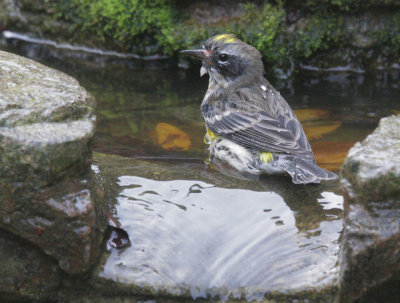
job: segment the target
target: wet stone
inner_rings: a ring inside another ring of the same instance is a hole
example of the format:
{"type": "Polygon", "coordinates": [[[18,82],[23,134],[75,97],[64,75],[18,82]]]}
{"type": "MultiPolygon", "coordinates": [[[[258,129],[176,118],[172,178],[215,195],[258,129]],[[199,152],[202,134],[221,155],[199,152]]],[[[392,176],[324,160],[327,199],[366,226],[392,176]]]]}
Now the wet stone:
{"type": "Polygon", "coordinates": [[[274,299],[304,302],[332,302],[336,292],[338,241],[342,226],[341,215],[342,197],[335,192],[337,184],[306,187],[293,185],[287,178],[273,177],[258,182],[234,179],[205,168],[204,164],[149,162],[95,153],[93,170],[105,191],[105,198],[110,204],[110,212],[120,228],[127,232],[131,245],[120,248],[109,245],[91,279],[89,284],[104,295],[115,293],[122,296],[132,294],[156,296],[158,298],[179,297],[188,299],[205,298],[212,300],[259,300],[274,299]]]}
{"type": "Polygon", "coordinates": [[[33,192],[24,192],[16,199],[5,205],[6,209],[0,208],[1,223],[2,227],[37,245],[46,253],[57,259],[60,267],[64,270],[71,273],[78,273],[88,271],[96,258],[102,237],[100,224],[93,203],[93,198],[86,179],[68,179],[49,187],[33,192]]]}
{"type": "Polygon", "coordinates": [[[94,111],[95,100],[76,80],[63,73],[47,67],[28,59],[0,51],[0,228],[8,230],[37,245],[46,253],[57,259],[61,268],[70,273],[79,273],[87,271],[94,261],[96,248],[101,240],[101,236],[97,229],[98,221],[95,214],[94,202],[87,179],[87,172],[91,154],[91,143],[94,132],[94,111]]]}
{"type": "Polygon", "coordinates": [[[107,245],[109,249],[113,247],[114,248],[123,248],[131,244],[130,243],[130,242],[128,233],[124,230],[120,228],[113,227],[109,236],[109,241],[108,239],[107,245]]]}
{"type": "Polygon", "coordinates": [[[57,290],[60,284],[60,271],[55,262],[51,258],[47,257],[44,253],[28,244],[24,243],[19,239],[7,232],[0,230],[0,302],[14,301],[19,302],[27,302],[55,300],[57,297],[57,290]]]}
{"type": "MultiPolygon", "coordinates": [[[[364,303],[369,298],[371,291],[375,294],[389,292],[396,280],[399,287],[400,273],[400,157],[399,151],[400,145],[400,115],[381,119],[378,128],[362,142],[357,143],[349,152],[341,171],[342,178],[341,183],[343,189],[345,201],[345,227],[342,241],[340,287],[340,302],[353,302],[357,299],[364,303]]],[[[395,298],[391,298],[396,301],[385,301],[388,302],[397,302],[395,298]]]]}

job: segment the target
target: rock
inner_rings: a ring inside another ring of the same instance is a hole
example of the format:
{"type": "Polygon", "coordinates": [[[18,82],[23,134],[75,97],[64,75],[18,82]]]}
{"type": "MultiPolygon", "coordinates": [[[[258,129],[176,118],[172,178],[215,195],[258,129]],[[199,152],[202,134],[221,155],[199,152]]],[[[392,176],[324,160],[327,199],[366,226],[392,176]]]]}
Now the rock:
{"type": "Polygon", "coordinates": [[[18,56],[0,51],[0,228],[6,229],[36,244],[44,251],[58,260],[61,268],[71,273],[80,273],[88,270],[95,259],[97,243],[102,240],[97,228],[98,221],[96,218],[94,204],[86,176],[91,155],[91,143],[94,132],[94,116],[93,111],[95,100],[77,81],[65,74],[18,56]]]}
{"type": "Polygon", "coordinates": [[[26,302],[39,301],[55,301],[57,298],[57,290],[60,284],[60,271],[55,261],[48,257],[36,248],[32,247],[6,232],[0,230],[0,302],[9,301],[26,302]]]}
{"type": "MultiPolygon", "coordinates": [[[[356,143],[354,147],[350,150],[342,168],[341,173],[345,179],[344,183],[349,182],[352,190],[352,192],[345,190],[352,202],[356,202],[366,206],[370,206],[371,201],[382,202],[400,194],[400,156],[399,152],[400,142],[400,115],[384,118],[380,122],[378,128],[361,143],[356,143]]],[[[388,201],[386,208],[390,208],[391,204],[395,209],[398,205],[398,201],[388,201]]]]}
{"type": "MultiPolygon", "coordinates": [[[[38,34],[42,31],[50,33],[51,32],[57,31],[58,33],[63,32],[64,36],[73,35],[73,28],[67,23],[62,21],[58,21],[51,16],[55,13],[51,3],[42,0],[24,1],[6,0],[0,2],[0,30],[3,28],[7,28],[11,27],[18,31],[38,34]]],[[[79,35],[79,33],[75,33],[75,35],[79,35]]],[[[51,38],[56,38],[56,35],[51,38]]]]}
{"type": "Polygon", "coordinates": [[[371,291],[375,293],[389,291],[387,286],[399,281],[400,273],[400,156],[400,115],[385,118],[381,120],[377,129],[362,142],[358,142],[349,152],[341,171],[341,185],[344,193],[345,203],[345,225],[342,242],[340,284],[340,302],[353,302],[357,300],[365,303],[371,291]]]}
{"type": "Polygon", "coordinates": [[[85,171],[88,166],[91,149],[89,144],[94,134],[94,121],[93,108],[95,104],[94,98],[80,86],[78,82],[65,74],[18,56],[0,51],[0,145],[2,152],[0,162],[0,184],[6,178],[6,183],[23,182],[29,176],[28,182],[30,187],[39,187],[47,185],[67,175],[75,175],[85,171]]]}

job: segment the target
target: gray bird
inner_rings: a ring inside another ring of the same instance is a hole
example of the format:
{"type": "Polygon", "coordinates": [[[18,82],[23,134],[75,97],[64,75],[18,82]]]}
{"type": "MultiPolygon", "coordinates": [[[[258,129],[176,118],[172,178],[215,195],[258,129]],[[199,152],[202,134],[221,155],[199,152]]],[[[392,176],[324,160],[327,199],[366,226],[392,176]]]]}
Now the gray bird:
{"type": "Polygon", "coordinates": [[[311,148],[303,129],[293,111],[277,90],[263,77],[264,69],[260,52],[255,48],[243,42],[233,35],[227,34],[222,34],[210,38],[202,44],[200,49],[181,52],[202,60],[200,75],[209,74],[209,86],[201,105],[201,110],[205,120],[207,132],[204,140],[209,144],[210,158],[211,162],[221,163],[243,173],[250,174],[289,174],[294,184],[311,183],[318,183],[322,180],[331,180],[336,179],[337,175],[318,167],[311,148]]]}

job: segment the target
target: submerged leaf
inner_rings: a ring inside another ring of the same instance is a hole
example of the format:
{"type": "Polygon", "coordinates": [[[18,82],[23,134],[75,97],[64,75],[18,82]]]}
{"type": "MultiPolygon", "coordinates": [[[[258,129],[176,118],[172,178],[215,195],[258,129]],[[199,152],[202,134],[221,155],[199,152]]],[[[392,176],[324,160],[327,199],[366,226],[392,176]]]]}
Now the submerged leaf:
{"type": "Polygon", "coordinates": [[[294,111],[299,121],[305,121],[322,119],[326,118],[327,114],[327,111],[319,109],[298,109],[294,111]]]}
{"type": "Polygon", "coordinates": [[[170,124],[166,123],[158,123],[156,126],[155,131],[157,144],[161,146],[163,149],[170,150],[188,150],[191,145],[191,141],[189,135],[184,132],[178,128],[170,124]]]}
{"type": "Polygon", "coordinates": [[[341,123],[341,122],[334,121],[330,121],[330,122],[319,123],[313,122],[306,122],[302,123],[302,125],[308,139],[311,140],[319,139],[324,135],[333,131],[340,127],[341,123]]]}
{"type": "Polygon", "coordinates": [[[325,169],[332,171],[338,171],[345,159],[349,150],[354,144],[354,142],[328,142],[316,142],[312,144],[312,148],[318,165],[325,169]]]}

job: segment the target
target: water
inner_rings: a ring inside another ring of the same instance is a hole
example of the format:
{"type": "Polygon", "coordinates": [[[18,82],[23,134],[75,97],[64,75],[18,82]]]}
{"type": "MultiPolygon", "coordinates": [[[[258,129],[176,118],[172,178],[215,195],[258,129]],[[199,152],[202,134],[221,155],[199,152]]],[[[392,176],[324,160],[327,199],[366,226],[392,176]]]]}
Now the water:
{"type": "MultiPolygon", "coordinates": [[[[123,229],[128,233],[131,245],[122,249],[109,247],[106,260],[101,266],[100,278],[145,288],[150,288],[159,293],[197,297],[209,297],[258,299],[274,291],[285,293],[311,289],[321,292],[324,288],[334,288],[338,270],[337,265],[340,232],[342,228],[342,199],[337,182],[322,185],[294,186],[287,178],[271,177],[258,181],[243,181],[223,175],[206,167],[207,150],[203,142],[204,126],[199,107],[207,86],[207,79],[199,77],[199,69],[153,69],[151,64],[144,69],[116,69],[85,67],[73,61],[65,62],[40,56],[35,58],[77,78],[84,87],[94,94],[98,102],[95,146],[95,173],[104,177],[106,187],[110,187],[110,211],[123,229]]],[[[293,80],[271,81],[295,110],[304,128],[320,166],[338,172],[350,146],[362,139],[375,128],[380,118],[400,111],[399,70],[370,75],[362,74],[333,73],[317,76],[309,72],[293,80]]],[[[28,52],[33,55],[42,54],[40,50],[28,52]]],[[[17,52],[23,48],[11,49],[17,52]]]]}
{"type": "MultiPolygon", "coordinates": [[[[252,300],[262,298],[266,292],[276,290],[284,292],[304,289],[310,286],[317,287],[329,286],[336,276],[336,265],[338,249],[337,240],[341,228],[340,211],[332,212],[330,217],[311,230],[302,230],[297,227],[294,213],[282,197],[273,192],[221,188],[204,182],[185,180],[159,181],[133,176],[120,176],[118,183],[122,187],[116,207],[116,216],[132,239],[132,246],[122,251],[113,248],[100,275],[108,279],[128,284],[134,284],[154,287],[158,292],[165,291],[177,295],[181,295],[188,291],[193,298],[218,296],[226,300],[230,296],[252,300]]],[[[342,197],[328,192],[323,192],[319,200],[323,205],[324,210],[342,210],[342,197]]]]}

